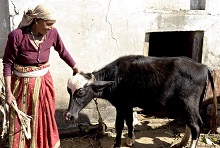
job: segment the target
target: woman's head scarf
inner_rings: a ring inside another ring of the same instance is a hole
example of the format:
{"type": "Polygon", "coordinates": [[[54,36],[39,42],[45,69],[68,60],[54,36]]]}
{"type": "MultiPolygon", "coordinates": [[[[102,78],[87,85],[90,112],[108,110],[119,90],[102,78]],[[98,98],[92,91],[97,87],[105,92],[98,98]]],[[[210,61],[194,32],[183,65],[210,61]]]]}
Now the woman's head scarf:
{"type": "Polygon", "coordinates": [[[21,21],[18,27],[19,28],[25,27],[30,25],[32,23],[35,18],[39,18],[45,20],[56,20],[54,13],[54,12],[49,6],[45,5],[40,5],[36,6],[34,10],[28,9],[30,10],[25,11],[21,21]]]}

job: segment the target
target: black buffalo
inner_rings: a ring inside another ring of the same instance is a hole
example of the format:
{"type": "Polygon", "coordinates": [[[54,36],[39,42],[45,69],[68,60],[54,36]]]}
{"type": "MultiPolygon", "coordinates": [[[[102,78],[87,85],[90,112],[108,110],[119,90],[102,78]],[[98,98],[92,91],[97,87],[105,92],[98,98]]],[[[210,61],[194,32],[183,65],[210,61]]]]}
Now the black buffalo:
{"type": "Polygon", "coordinates": [[[117,114],[116,119],[116,133],[117,131],[114,147],[120,147],[121,143],[121,137],[125,119],[128,130],[128,139],[126,143],[127,146],[131,146],[134,142],[133,125],[133,115],[132,117],[133,107],[141,107],[147,115],[152,115],[160,117],[176,118],[180,118],[184,120],[186,124],[186,128],[185,135],[180,143],[173,147],[182,147],[186,145],[191,133],[192,137],[190,148],[196,147],[197,142],[203,122],[200,114],[203,98],[204,100],[208,82],[211,82],[213,92],[214,114],[213,112],[212,130],[216,130],[217,102],[215,94],[213,78],[211,73],[207,66],[196,62],[191,59],[184,57],[147,57],[139,55],[131,55],[127,56],[121,57],[97,71],[90,73],[81,73],[74,76],[68,80],[68,90],[70,94],[70,101],[66,118],[69,119],[77,119],[80,111],[94,98],[102,98],[108,100],[116,109],[117,114]]]}

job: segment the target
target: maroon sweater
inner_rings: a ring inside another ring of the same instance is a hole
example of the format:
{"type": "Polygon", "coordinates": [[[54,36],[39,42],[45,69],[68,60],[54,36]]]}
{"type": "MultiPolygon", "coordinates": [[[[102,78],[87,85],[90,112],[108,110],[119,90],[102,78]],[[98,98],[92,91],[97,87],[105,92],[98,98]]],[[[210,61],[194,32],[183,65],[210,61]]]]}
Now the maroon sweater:
{"type": "Polygon", "coordinates": [[[25,28],[17,29],[13,30],[8,36],[8,40],[6,45],[5,52],[3,58],[3,75],[6,76],[11,76],[12,74],[13,67],[14,63],[25,66],[40,66],[48,62],[50,54],[50,48],[53,46],[55,50],[59,53],[60,58],[64,60],[70,67],[72,67],[76,64],[75,62],[69,53],[66,49],[62,41],[56,28],[52,28],[54,29],[48,31],[46,35],[46,40],[39,45],[39,47],[38,52],[35,48],[30,41],[26,26],[25,28]]]}

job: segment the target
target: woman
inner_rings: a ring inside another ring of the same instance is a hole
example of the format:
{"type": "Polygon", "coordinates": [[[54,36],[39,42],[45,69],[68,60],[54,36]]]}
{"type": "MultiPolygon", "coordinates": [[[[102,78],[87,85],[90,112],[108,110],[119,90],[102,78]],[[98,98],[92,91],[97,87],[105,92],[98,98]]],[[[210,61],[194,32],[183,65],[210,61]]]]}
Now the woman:
{"type": "Polygon", "coordinates": [[[29,10],[25,12],[21,21],[17,29],[13,30],[8,36],[8,38],[3,59],[3,73],[5,82],[6,96],[6,102],[10,105],[14,99],[15,100],[19,109],[28,115],[32,117],[31,124],[31,139],[26,139],[24,133],[21,128],[16,112],[10,107],[9,120],[9,148],[15,148],[17,147],[22,148],[55,148],[60,147],[60,143],[58,131],[54,116],[56,107],[55,103],[54,88],[51,76],[48,70],[49,66],[48,59],[49,61],[50,47],[53,46],[63,61],[64,60],[73,70],[74,74],[78,72],[75,61],[73,59],[66,49],[57,31],[53,26],[56,21],[52,10],[47,5],[39,5],[33,10],[29,10]]]}

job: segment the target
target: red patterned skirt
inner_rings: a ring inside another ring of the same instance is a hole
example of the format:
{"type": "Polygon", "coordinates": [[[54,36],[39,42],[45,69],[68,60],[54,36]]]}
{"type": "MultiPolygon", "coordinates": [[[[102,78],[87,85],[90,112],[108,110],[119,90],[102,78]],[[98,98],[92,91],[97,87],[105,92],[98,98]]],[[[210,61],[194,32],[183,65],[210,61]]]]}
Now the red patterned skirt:
{"type": "MultiPolygon", "coordinates": [[[[56,108],[55,99],[54,88],[52,78],[49,71],[45,75],[38,77],[24,77],[13,75],[12,78],[12,90],[15,97],[19,109],[28,115],[32,117],[31,122],[31,139],[29,140],[25,138],[25,135],[21,128],[21,126],[16,113],[13,109],[10,108],[9,115],[9,147],[12,148],[56,148],[60,146],[60,143],[58,130],[54,115],[55,115],[55,106],[56,108]]],[[[22,68],[20,67],[14,68],[19,72],[23,73],[21,72],[37,71],[38,69],[35,67],[22,68]]],[[[39,67],[39,70],[42,69],[42,67],[39,67]]]]}

